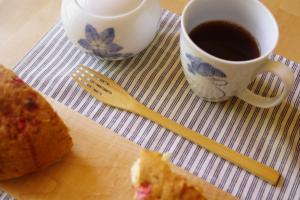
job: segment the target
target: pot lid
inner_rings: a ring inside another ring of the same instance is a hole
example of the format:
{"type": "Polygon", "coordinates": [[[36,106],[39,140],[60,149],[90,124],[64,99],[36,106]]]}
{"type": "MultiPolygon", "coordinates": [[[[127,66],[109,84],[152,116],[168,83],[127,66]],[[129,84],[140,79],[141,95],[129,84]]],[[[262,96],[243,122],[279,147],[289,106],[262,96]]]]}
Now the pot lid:
{"type": "Polygon", "coordinates": [[[106,16],[115,16],[123,14],[128,12],[136,8],[143,1],[141,0],[77,0],[78,4],[86,11],[95,15],[106,16]]]}

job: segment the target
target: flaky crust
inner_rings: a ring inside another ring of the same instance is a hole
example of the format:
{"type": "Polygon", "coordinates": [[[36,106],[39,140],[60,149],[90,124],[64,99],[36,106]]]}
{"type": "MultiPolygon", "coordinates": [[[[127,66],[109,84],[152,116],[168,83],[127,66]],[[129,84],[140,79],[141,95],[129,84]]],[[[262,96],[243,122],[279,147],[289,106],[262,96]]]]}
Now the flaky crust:
{"type": "Polygon", "coordinates": [[[145,188],[149,187],[149,193],[145,198],[140,198],[138,192],[136,195],[136,199],[151,200],[200,200],[205,199],[201,194],[201,189],[191,184],[187,179],[172,172],[168,163],[162,159],[162,156],[158,153],[142,150],[140,158],[140,173],[138,183],[138,185],[135,185],[136,189],[145,188]]]}
{"type": "Polygon", "coordinates": [[[72,146],[72,140],[68,133],[67,127],[54,111],[44,98],[26,84],[11,71],[0,65],[0,180],[5,180],[18,177],[30,173],[47,166],[57,161],[68,152],[69,152],[72,146]]]}

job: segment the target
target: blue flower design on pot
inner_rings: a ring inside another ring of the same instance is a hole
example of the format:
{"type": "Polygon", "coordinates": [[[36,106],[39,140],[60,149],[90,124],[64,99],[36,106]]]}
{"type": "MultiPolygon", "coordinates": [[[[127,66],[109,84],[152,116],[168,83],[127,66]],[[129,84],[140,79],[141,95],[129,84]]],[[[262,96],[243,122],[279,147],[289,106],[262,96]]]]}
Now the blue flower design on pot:
{"type": "Polygon", "coordinates": [[[191,74],[195,75],[199,75],[203,77],[214,87],[210,89],[211,94],[207,94],[204,98],[208,100],[212,100],[213,101],[224,98],[226,95],[225,91],[220,87],[225,86],[229,83],[227,81],[222,79],[227,77],[225,73],[221,70],[216,68],[210,64],[205,62],[199,58],[187,53],[185,54],[190,63],[188,63],[188,69],[187,69],[191,74]]]}
{"type": "Polygon", "coordinates": [[[119,52],[123,49],[123,47],[115,43],[114,42],[115,36],[115,32],[114,28],[108,28],[99,33],[97,32],[96,28],[89,24],[88,23],[85,27],[85,39],[80,39],[78,42],[80,46],[92,53],[104,59],[115,60],[123,59],[128,58],[133,56],[133,54],[131,53],[123,53],[119,52]]]}

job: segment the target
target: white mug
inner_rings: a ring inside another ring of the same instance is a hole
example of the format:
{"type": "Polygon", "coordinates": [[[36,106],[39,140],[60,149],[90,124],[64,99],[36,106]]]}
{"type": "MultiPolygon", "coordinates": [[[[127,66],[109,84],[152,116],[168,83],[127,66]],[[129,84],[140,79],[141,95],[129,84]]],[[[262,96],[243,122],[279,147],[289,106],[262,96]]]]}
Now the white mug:
{"type": "Polygon", "coordinates": [[[280,63],[269,60],[268,57],[273,51],[278,41],[279,35],[278,26],[275,19],[271,13],[260,1],[256,0],[191,0],[186,6],[183,11],[181,22],[180,47],[183,70],[192,90],[199,96],[206,100],[216,102],[227,100],[232,96],[236,96],[250,104],[259,107],[266,108],[275,106],[282,102],[287,96],[294,82],[294,76],[291,70],[286,66],[280,63]],[[251,33],[257,41],[260,51],[260,56],[254,59],[243,61],[231,61],[218,58],[206,52],[197,46],[191,39],[189,35],[192,29],[202,23],[216,20],[228,21],[241,26],[251,33]],[[278,76],[284,84],[283,92],[279,96],[273,97],[265,97],[255,94],[246,87],[255,79],[257,75],[264,72],[271,72],[278,76]]]}

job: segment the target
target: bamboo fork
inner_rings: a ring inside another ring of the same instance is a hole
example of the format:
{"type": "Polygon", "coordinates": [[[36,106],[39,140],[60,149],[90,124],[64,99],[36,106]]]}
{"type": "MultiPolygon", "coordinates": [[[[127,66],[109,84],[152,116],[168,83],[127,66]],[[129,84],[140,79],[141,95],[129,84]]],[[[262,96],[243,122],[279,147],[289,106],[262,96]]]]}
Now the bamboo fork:
{"type": "Polygon", "coordinates": [[[114,107],[138,114],[157,123],[179,135],[195,143],[228,161],[272,184],[276,185],[280,177],[280,173],[267,166],[241,154],[231,149],[187,128],[151,110],[135,99],[120,86],[112,80],[101,74],[96,72],[85,66],[81,65],[73,72],[72,76],[75,81],[89,93],[94,96],[97,100],[114,107]]]}

